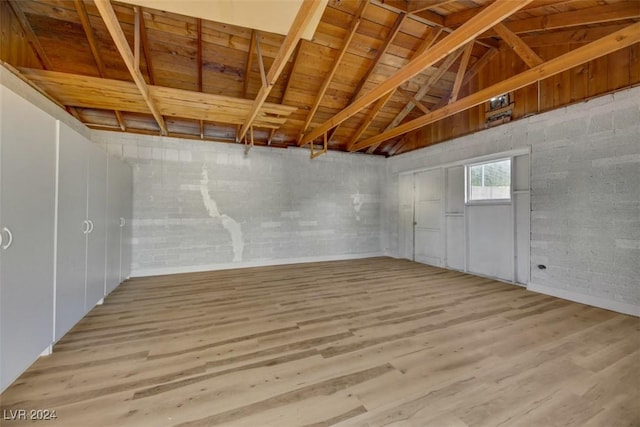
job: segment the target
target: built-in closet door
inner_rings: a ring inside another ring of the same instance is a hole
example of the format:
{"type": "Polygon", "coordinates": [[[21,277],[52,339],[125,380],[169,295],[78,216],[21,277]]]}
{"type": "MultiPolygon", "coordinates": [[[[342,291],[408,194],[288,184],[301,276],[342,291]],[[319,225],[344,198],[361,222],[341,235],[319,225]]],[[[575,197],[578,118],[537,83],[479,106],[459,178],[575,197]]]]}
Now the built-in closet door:
{"type": "Polygon", "coordinates": [[[442,266],[442,226],[441,222],[442,214],[442,168],[421,172],[415,174],[414,236],[414,253],[415,261],[437,266],[442,266]]]}
{"type": "Polygon", "coordinates": [[[107,179],[107,153],[96,145],[90,144],[88,148],[88,192],[87,219],[90,225],[87,244],[87,276],[85,309],[88,311],[105,296],[106,248],[106,201],[107,179]]]}
{"type": "Polygon", "coordinates": [[[120,282],[121,266],[121,245],[122,235],[121,222],[123,181],[122,173],[123,169],[120,161],[112,157],[108,157],[108,164],[107,213],[106,224],[107,252],[105,290],[105,295],[108,295],[111,291],[117,287],[120,282]]]}
{"type": "Polygon", "coordinates": [[[86,264],[87,234],[89,227],[87,220],[87,153],[90,142],[81,135],[63,123],[59,123],[58,152],[58,196],[56,278],[55,341],[59,340],[66,333],[85,315],[88,310],[85,304],[86,264]]]}
{"type": "Polygon", "coordinates": [[[2,237],[0,248],[0,392],[15,379],[51,345],[53,332],[53,313],[55,177],[56,121],[51,117],[5,87],[0,86],[0,113],[2,123],[0,129],[0,230],[2,237]]]}
{"type": "Polygon", "coordinates": [[[121,230],[121,266],[120,283],[130,277],[132,265],[132,229],[133,207],[133,170],[128,164],[124,164],[124,166],[121,177],[122,192],[121,205],[122,210],[120,215],[123,219],[121,230]]]}

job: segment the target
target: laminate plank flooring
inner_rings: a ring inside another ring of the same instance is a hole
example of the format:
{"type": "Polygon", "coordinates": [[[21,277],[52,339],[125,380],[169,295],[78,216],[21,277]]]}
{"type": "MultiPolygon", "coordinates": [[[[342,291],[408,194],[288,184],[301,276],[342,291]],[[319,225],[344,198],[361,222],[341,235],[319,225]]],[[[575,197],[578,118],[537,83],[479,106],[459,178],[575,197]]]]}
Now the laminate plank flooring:
{"type": "MultiPolygon", "coordinates": [[[[45,425],[86,426],[423,426],[441,427],[508,426],[640,426],[640,319],[535,293],[513,285],[402,260],[373,258],[358,260],[267,267],[140,278],[126,281],[55,345],[53,355],[41,358],[0,396],[4,418],[20,409],[56,410],[57,419],[45,425]]],[[[29,422],[3,419],[2,426],[18,426],[29,422]]]]}

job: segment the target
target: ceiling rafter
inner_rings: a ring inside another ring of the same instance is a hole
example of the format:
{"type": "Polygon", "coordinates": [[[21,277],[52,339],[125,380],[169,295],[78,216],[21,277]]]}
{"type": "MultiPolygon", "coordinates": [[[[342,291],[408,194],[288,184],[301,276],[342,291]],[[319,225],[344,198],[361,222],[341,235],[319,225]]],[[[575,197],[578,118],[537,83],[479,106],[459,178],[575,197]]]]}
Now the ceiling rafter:
{"type": "Polygon", "coordinates": [[[156,84],[155,79],[155,75],[152,62],[147,33],[146,26],[144,18],[144,10],[142,6],[137,6],[138,15],[136,19],[139,25],[139,33],[141,48],[144,57],[147,70],[147,74],[149,79],[149,84],[154,85],[156,84]]]}
{"type": "Polygon", "coordinates": [[[407,5],[407,10],[411,13],[415,13],[430,9],[436,7],[443,6],[454,2],[458,0],[410,0],[407,5]]]}
{"type": "Polygon", "coordinates": [[[374,144],[388,140],[473,107],[487,101],[494,96],[513,91],[572,68],[634,44],[640,42],[640,23],[634,23],[616,32],[546,62],[493,85],[478,91],[444,107],[375,136],[357,143],[350,151],[356,151],[366,148],[374,144]]]}
{"type": "Polygon", "coordinates": [[[342,60],[346,52],[362,21],[366,7],[369,3],[368,0],[361,0],[360,4],[355,15],[354,16],[346,38],[338,54],[335,59],[330,71],[326,75],[324,80],[316,96],[315,100],[308,113],[305,121],[299,133],[298,140],[301,140],[305,132],[306,132],[314,117],[334,76],[337,71],[342,60]]]}
{"type": "Polygon", "coordinates": [[[487,63],[489,63],[492,58],[498,53],[498,49],[491,48],[481,57],[472,65],[466,73],[463,80],[463,85],[467,84],[470,80],[478,74],[487,63]]]}
{"type": "Polygon", "coordinates": [[[19,22],[22,29],[33,52],[43,67],[44,69],[51,70],[53,69],[52,63],[41,44],[28,20],[24,13],[18,5],[16,0],[7,0],[7,2],[13,11],[19,22]]]}
{"type": "MultiPolygon", "coordinates": [[[[363,76],[359,81],[347,104],[348,105],[352,104],[357,98],[361,92],[364,86],[374,71],[381,61],[384,55],[391,45],[394,39],[398,33],[402,24],[408,15],[407,13],[401,12],[396,19],[383,44],[377,53],[374,59],[363,76]]],[[[376,103],[370,113],[366,116],[362,126],[358,130],[347,145],[347,147],[351,146],[366,130],[369,124],[375,117],[380,109],[383,108],[387,100],[393,95],[391,94],[385,99],[385,101],[376,103]]],[[[340,126],[340,125],[333,128],[331,136],[333,136],[340,126]]]]}
{"type": "MultiPolygon", "coordinates": [[[[462,54],[464,49],[460,48],[449,55],[443,62],[440,67],[436,69],[423,86],[421,86],[414,96],[419,102],[433,87],[444,75],[462,54]]],[[[405,106],[386,127],[383,131],[386,131],[395,127],[412,111],[415,105],[411,100],[405,106]]],[[[472,44],[474,42],[468,42],[472,44]]]]}
{"type": "Polygon", "coordinates": [[[350,140],[347,145],[347,150],[349,151],[367,129],[378,113],[384,106],[393,95],[395,91],[393,91],[378,99],[367,114],[363,122],[357,130],[350,140]]]}
{"type": "Polygon", "coordinates": [[[474,45],[473,41],[467,44],[462,55],[461,61],[459,66],[451,93],[448,100],[449,103],[456,101],[458,97],[462,84],[469,62],[474,45]]]}
{"type": "MultiPolygon", "coordinates": [[[[197,53],[196,62],[198,70],[197,69],[198,91],[203,93],[203,57],[202,34],[202,20],[198,17],[196,21],[197,43],[197,53]]],[[[205,129],[205,125],[204,120],[199,121],[200,138],[204,140],[205,129]]]]}
{"type": "Polygon", "coordinates": [[[250,80],[250,75],[252,67],[253,59],[253,54],[255,47],[256,40],[255,35],[255,30],[251,30],[249,49],[247,55],[247,59],[245,68],[245,72],[242,91],[242,97],[245,98],[247,97],[247,92],[250,80]]]}
{"type": "Polygon", "coordinates": [[[287,95],[290,93],[289,90],[293,82],[292,76],[293,76],[296,70],[296,66],[298,65],[298,57],[301,50],[304,45],[307,41],[303,39],[298,45],[292,56],[291,65],[289,73],[286,77],[286,83],[284,86],[284,90],[280,102],[282,104],[288,104],[287,95]]]}
{"type": "Polygon", "coordinates": [[[160,128],[161,134],[166,135],[168,134],[165,122],[149,92],[148,87],[139,69],[135,68],[134,63],[134,56],[133,54],[113,8],[108,0],[94,0],[95,4],[98,9],[117,48],[137,87],[160,128]]]}
{"type": "Polygon", "coordinates": [[[310,24],[315,13],[324,5],[320,0],[308,0],[303,2],[292,24],[290,29],[281,46],[268,72],[266,84],[261,87],[249,113],[237,136],[237,140],[242,140],[248,130],[252,125],[254,120],[260,109],[266,100],[269,94],[306,29],[310,24]]]}
{"type": "Polygon", "coordinates": [[[360,80],[350,99],[349,104],[355,101],[361,93],[364,86],[380,63],[384,55],[388,50],[399,31],[403,23],[409,14],[401,12],[398,16],[395,21],[382,46],[378,50],[376,55],[372,62],[363,76],[360,80]]]}
{"type": "MultiPolygon", "coordinates": [[[[86,9],[86,6],[83,0],[73,0],[82,26],[88,41],[90,49],[98,70],[99,76],[103,78],[106,77],[106,68],[99,49],[93,28],[91,25],[89,16],[86,9]]],[[[122,131],[126,131],[126,127],[121,112],[118,110],[113,110],[119,126],[122,131]]]]}
{"type": "Polygon", "coordinates": [[[350,105],[313,130],[300,141],[298,145],[303,145],[319,136],[356,114],[370,104],[437,62],[452,52],[473,39],[479,34],[485,31],[512,14],[533,0],[524,0],[516,2],[509,0],[497,0],[481,12],[432,47],[400,69],[394,74],[350,105]]]}
{"type": "Polygon", "coordinates": [[[499,23],[493,28],[496,32],[511,49],[531,68],[539,65],[544,62],[522,39],[508,28],[502,23],[499,23]]]}
{"type": "MultiPolygon", "coordinates": [[[[355,133],[348,145],[348,151],[353,146],[364,133],[377,114],[384,106],[388,100],[393,95],[394,91],[391,91],[388,96],[386,96],[377,101],[372,110],[356,133],[355,133]]],[[[442,27],[432,27],[412,56],[412,59],[420,55],[432,46],[436,42],[443,31],[442,27]]],[[[372,154],[377,149],[379,145],[374,145],[368,148],[367,154],[372,154]]]]}

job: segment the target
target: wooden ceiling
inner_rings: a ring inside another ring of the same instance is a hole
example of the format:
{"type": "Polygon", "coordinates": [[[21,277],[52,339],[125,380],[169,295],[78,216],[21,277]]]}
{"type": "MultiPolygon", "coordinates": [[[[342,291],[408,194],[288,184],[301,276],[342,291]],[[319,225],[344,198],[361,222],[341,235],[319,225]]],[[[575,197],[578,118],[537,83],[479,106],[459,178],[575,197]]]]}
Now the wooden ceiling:
{"type": "Polygon", "coordinates": [[[640,83],[640,2],[636,0],[495,0],[328,0],[305,0],[286,36],[105,0],[1,0],[0,13],[2,28],[1,61],[91,128],[155,134],[218,141],[285,147],[327,142],[328,149],[394,155],[485,128],[485,101],[504,93],[512,93],[514,119],[640,83]],[[301,39],[319,8],[325,8],[312,40],[301,39]]]}

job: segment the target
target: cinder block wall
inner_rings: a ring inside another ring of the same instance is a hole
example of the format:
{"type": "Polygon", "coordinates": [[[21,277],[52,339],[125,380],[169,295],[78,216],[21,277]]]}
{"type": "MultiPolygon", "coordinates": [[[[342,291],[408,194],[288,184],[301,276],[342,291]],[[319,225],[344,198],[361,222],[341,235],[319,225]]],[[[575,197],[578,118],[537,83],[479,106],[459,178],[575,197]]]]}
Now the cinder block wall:
{"type": "Polygon", "coordinates": [[[380,205],[381,183],[384,178],[384,158],[331,152],[313,160],[309,159],[309,149],[276,149],[255,147],[246,155],[242,144],[224,144],[100,131],[93,131],[92,139],[105,146],[110,153],[123,158],[134,166],[133,275],[143,275],[329,259],[354,258],[381,254],[380,243],[380,205]]]}
{"type": "Polygon", "coordinates": [[[387,159],[387,184],[383,189],[383,226],[382,247],[387,254],[396,255],[398,250],[398,172],[434,166],[529,146],[531,150],[531,289],[596,304],[625,308],[630,311],[640,312],[640,88],[636,87],[517,121],[441,144],[387,159]],[[546,265],[546,270],[537,269],[538,264],[546,265]]]}

